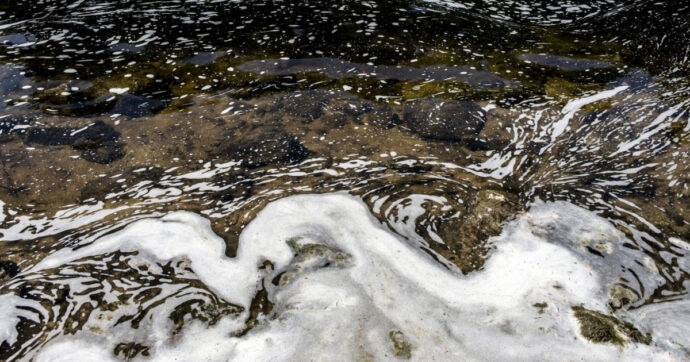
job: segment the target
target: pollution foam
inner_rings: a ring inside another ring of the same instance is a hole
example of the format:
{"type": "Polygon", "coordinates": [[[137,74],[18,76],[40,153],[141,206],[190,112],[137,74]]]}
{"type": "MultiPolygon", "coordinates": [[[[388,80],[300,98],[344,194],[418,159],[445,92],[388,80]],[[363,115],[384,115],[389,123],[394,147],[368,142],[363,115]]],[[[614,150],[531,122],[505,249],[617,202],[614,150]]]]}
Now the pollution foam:
{"type": "MultiPolygon", "coordinates": [[[[36,270],[57,267],[68,262],[114,250],[135,251],[156,261],[186,256],[198,277],[223,299],[246,308],[241,317],[227,317],[210,327],[190,322],[177,339],[160,339],[144,359],[161,360],[373,360],[522,360],[569,359],[603,360],[678,359],[680,352],[658,346],[629,343],[623,347],[593,343],[581,337],[571,306],[581,306],[606,313],[606,296],[601,274],[578,254],[545,238],[558,233],[560,238],[576,240],[579,227],[555,231],[552,226],[588,222],[580,212],[574,217],[566,203],[539,203],[504,227],[502,234],[492,240],[497,246],[482,270],[465,276],[452,272],[390,232],[372,216],[363,201],[343,193],[286,197],[268,204],[242,232],[236,258],[225,257],[223,240],[212,233],[208,220],[189,212],[175,212],[161,218],[138,220],[122,230],[79,249],[55,252],[32,269],[36,270]],[[269,316],[262,317],[248,333],[238,336],[253,298],[264,287],[274,305],[269,316]]],[[[111,354],[117,337],[95,337],[85,330],[76,335],[58,337],[37,353],[36,361],[102,359],[111,354]]],[[[590,221],[600,224],[603,219],[586,211],[590,221]]],[[[617,233],[614,227],[600,232],[617,233]]]]}

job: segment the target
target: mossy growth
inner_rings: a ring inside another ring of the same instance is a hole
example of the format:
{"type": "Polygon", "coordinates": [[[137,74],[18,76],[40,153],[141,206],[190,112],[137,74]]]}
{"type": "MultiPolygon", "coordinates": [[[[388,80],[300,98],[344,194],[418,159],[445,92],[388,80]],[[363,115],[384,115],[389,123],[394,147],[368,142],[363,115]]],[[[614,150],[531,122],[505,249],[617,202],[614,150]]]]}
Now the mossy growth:
{"type": "Polygon", "coordinates": [[[569,100],[580,97],[583,94],[588,91],[598,90],[600,87],[596,85],[576,83],[559,77],[549,77],[544,84],[544,91],[546,95],[565,104],[569,100]]]}
{"type": "Polygon", "coordinates": [[[408,342],[405,336],[402,331],[396,330],[391,330],[389,333],[389,337],[392,343],[392,346],[395,353],[396,357],[400,358],[409,359],[411,358],[412,349],[412,345],[408,342]]]}
{"type": "Polygon", "coordinates": [[[582,336],[591,341],[597,343],[609,343],[621,346],[625,345],[629,341],[636,343],[650,344],[652,340],[651,335],[642,333],[630,323],[622,321],[614,317],[590,310],[583,307],[576,306],[572,308],[575,316],[578,320],[580,325],[580,332],[582,336]]]}
{"type": "Polygon", "coordinates": [[[140,344],[135,342],[129,342],[127,343],[120,343],[116,345],[113,352],[117,356],[126,360],[131,360],[135,358],[139,355],[146,357],[150,357],[150,347],[145,345],[140,344]]]}

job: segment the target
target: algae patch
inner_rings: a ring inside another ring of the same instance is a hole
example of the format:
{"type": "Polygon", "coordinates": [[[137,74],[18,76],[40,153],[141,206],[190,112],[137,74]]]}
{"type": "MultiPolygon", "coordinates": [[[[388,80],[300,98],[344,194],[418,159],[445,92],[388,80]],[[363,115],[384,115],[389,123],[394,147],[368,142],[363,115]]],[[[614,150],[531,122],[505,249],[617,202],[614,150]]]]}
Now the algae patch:
{"type": "Polygon", "coordinates": [[[412,351],[412,346],[402,332],[398,330],[391,330],[389,333],[389,337],[392,343],[395,353],[396,357],[410,359],[412,351]]]}
{"type": "Polygon", "coordinates": [[[334,267],[340,268],[352,265],[352,256],[344,252],[325,245],[314,243],[309,243],[307,239],[300,243],[303,238],[299,237],[294,237],[286,240],[287,245],[294,251],[295,255],[292,263],[285,271],[277,276],[278,283],[276,285],[283,287],[287,286],[290,282],[303,273],[323,268],[334,267]]]}
{"type": "Polygon", "coordinates": [[[581,335],[592,342],[599,343],[609,343],[623,346],[629,341],[637,343],[650,344],[652,340],[651,335],[642,333],[630,323],[619,320],[617,318],[584,308],[575,306],[577,307],[572,307],[575,316],[579,322],[581,335]]]}

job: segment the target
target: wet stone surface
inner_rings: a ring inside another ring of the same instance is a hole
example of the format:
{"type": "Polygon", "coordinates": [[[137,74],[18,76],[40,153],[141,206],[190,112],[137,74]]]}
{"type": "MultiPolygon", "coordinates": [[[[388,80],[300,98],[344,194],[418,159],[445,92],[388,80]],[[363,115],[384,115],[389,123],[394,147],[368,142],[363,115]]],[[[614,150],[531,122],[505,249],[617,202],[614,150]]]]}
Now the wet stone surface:
{"type": "Polygon", "coordinates": [[[37,144],[47,146],[69,146],[78,151],[81,157],[88,161],[103,164],[107,164],[117,160],[124,156],[123,145],[120,139],[120,134],[111,126],[104,123],[103,121],[98,120],[86,127],[80,129],[62,128],[58,127],[38,128],[33,128],[28,131],[25,137],[25,142],[29,145],[33,145],[37,144]]]}
{"type": "Polygon", "coordinates": [[[447,141],[463,141],[467,143],[472,143],[485,125],[486,121],[485,113],[475,102],[468,102],[448,101],[440,99],[426,99],[406,104],[404,119],[406,127],[425,138],[447,141]]]}
{"type": "Polygon", "coordinates": [[[584,71],[594,69],[605,69],[614,67],[614,65],[610,63],[601,61],[586,59],[578,59],[561,56],[557,56],[545,54],[538,54],[529,53],[525,54],[520,54],[517,58],[523,61],[541,66],[552,68],[565,71],[584,71]]]}
{"type": "Polygon", "coordinates": [[[165,108],[165,104],[161,101],[154,99],[129,95],[123,95],[117,102],[109,112],[112,114],[119,114],[127,117],[136,118],[146,116],[150,116],[159,111],[165,108]]]}
{"type": "Polygon", "coordinates": [[[295,136],[282,133],[269,131],[260,133],[252,138],[243,138],[240,142],[231,144],[220,151],[222,156],[228,159],[235,161],[246,167],[252,168],[270,165],[285,164],[293,164],[298,163],[306,159],[311,152],[303,146],[295,136]]]}

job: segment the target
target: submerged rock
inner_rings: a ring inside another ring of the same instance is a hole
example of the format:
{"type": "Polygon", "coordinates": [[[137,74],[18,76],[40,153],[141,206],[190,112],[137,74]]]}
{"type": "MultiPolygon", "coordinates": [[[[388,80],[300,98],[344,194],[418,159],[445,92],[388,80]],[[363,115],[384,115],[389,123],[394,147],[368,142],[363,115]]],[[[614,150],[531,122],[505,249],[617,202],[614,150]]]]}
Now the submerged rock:
{"type": "Polygon", "coordinates": [[[649,87],[653,79],[652,75],[644,70],[636,69],[621,77],[612,81],[607,84],[607,88],[614,88],[620,86],[627,86],[629,87],[628,91],[638,91],[649,87]]]}
{"type": "Polygon", "coordinates": [[[327,130],[342,128],[345,124],[353,122],[359,124],[365,124],[381,128],[389,129],[400,123],[399,117],[389,105],[379,105],[342,91],[307,90],[284,94],[276,97],[270,106],[261,108],[259,114],[270,114],[274,116],[283,118],[283,122],[293,118],[304,124],[310,124],[318,120],[316,127],[320,126],[327,130]]]}
{"type": "Polygon", "coordinates": [[[100,114],[109,110],[114,106],[116,98],[111,94],[106,94],[99,97],[91,99],[87,99],[65,104],[54,104],[44,105],[44,111],[47,113],[54,113],[66,116],[87,116],[96,114],[100,114]]]}
{"type": "Polygon", "coordinates": [[[88,161],[103,164],[107,164],[124,157],[123,143],[119,140],[120,134],[111,126],[106,124],[102,121],[98,120],[93,124],[82,129],[65,128],[61,127],[33,128],[27,132],[25,140],[26,144],[38,144],[46,146],[70,146],[79,151],[82,158],[88,161]]]}
{"type": "Polygon", "coordinates": [[[405,106],[404,117],[405,125],[414,132],[425,138],[430,139],[448,141],[462,141],[469,142],[473,141],[485,125],[486,119],[486,114],[476,103],[467,101],[453,101],[431,98],[409,103],[405,106]]]}
{"type": "Polygon", "coordinates": [[[3,282],[12,278],[20,272],[20,269],[16,263],[8,260],[0,261],[0,282],[3,282]]]}
{"type": "Polygon", "coordinates": [[[143,48],[143,47],[128,43],[117,43],[110,46],[109,49],[110,50],[114,52],[137,53],[142,52],[143,48]]]}
{"type": "Polygon", "coordinates": [[[364,114],[360,117],[360,121],[364,124],[366,124],[382,128],[388,129],[400,124],[401,121],[398,115],[388,106],[384,106],[373,110],[364,114]]]}
{"type": "Polygon", "coordinates": [[[36,115],[32,114],[33,113],[16,112],[11,113],[7,112],[0,117],[0,143],[3,143],[2,139],[7,140],[12,139],[7,135],[14,134],[24,133],[26,128],[30,123],[36,119],[36,115]]]}
{"type": "Polygon", "coordinates": [[[651,335],[642,333],[630,323],[621,321],[614,317],[607,315],[581,307],[572,307],[575,316],[580,324],[580,332],[582,336],[591,341],[597,343],[610,343],[620,345],[624,345],[628,340],[637,343],[649,344],[653,341],[651,335]]]}
{"type": "Polygon", "coordinates": [[[279,280],[274,280],[274,284],[284,287],[296,279],[309,272],[330,267],[337,268],[342,268],[352,266],[352,256],[338,249],[316,243],[312,243],[307,239],[303,240],[299,237],[288,239],[286,242],[295,254],[293,261],[279,277],[275,277],[279,280]]]}
{"type": "Polygon", "coordinates": [[[111,114],[120,114],[129,117],[134,118],[150,116],[161,110],[165,107],[164,103],[160,100],[130,95],[126,94],[121,97],[109,112],[111,114]]]}
{"type": "Polygon", "coordinates": [[[272,164],[291,164],[300,162],[307,158],[310,153],[310,151],[300,143],[297,137],[280,132],[270,132],[257,134],[230,145],[221,151],[221,154],[232,160],[239,161],[243,167],[253,168],[265,166],[272,164]]]}
{"type": "Polygon", "coordinates": [[[197,66],[210,64],[214,62],[216,59],[224,54],[224,52],[201,52],[186,61],[187,64],[197,65],[197,66]]]}
{"type": "Polygon", "coordinates": [[[8,47],[22,45],[29,43],[36,42],[37,38],[32,34],[15,33],[11,34],[0,36],[0,45],[8,47]]]}
{"type": "Polygon", "coordinates": [[[0,66],[0,96],[4,97],[8,95],[12,92],[20,89],[22,85],[26,83],[26,77],[22,73],[21,68],[19,68],[10,64],[7,64],[0,66]]]}
{"type": "Polygon", "coordinates": [[[504,222],[514,215],[518,209],[518,204],[514,197],[509,195],[490,190],[486,190],[478,193],[464,205],[465,209],[461,212],[462,217],[458,219],[451,219],[440,223],[438,227],[438,234],[446,244],[435,245],[434,250],[459,267],[462,272],[466,274],[481,269],[484,265],[492,246],[490,245],[489,238],[500,234],[504,222]]]}
{"type": "Polygon", "coordinates": [[[242,64],[238,67],[241,71],[277,75],[286,75],[316,72],[321,73],[330,78],[337,79],[348,77],[363,76],[386,80],[399,80],[458,81],[476,88],[501,88],[515,84],[515,82],[502,78],[491,72],[483,70],[477,70],[473,67],[467,66],[443,66],[437,65],[425,67],[416,67],[400,65],[376,65],[351,62],[335,58],[324,57],[320,58],[288,59],[271,59],[250,61],[242,64]]]}
{"type": "Polygon", "coordinates": [[[308,91],[291,93],[280,96],[271,110],[271,112],[283,112],[288,115],[299,118],[306,122],[310,122],[322,116],[324,107],[328,104],[330,93],[321,91],[312,90],[308,91]]]}
{"type": "Polygon", "coordinates": [[[518,55],[518,59],[541,66],[567,71],[583,71],[589,69],[603,69],[616,67],[611,63],[602,61],[587,59],[577,59],[568,57],[545,54],[526,53],[518,55]]]}

